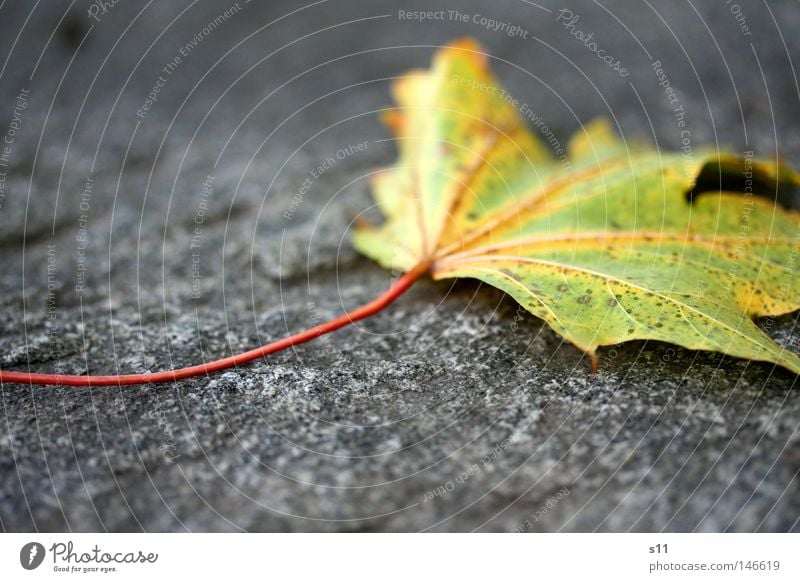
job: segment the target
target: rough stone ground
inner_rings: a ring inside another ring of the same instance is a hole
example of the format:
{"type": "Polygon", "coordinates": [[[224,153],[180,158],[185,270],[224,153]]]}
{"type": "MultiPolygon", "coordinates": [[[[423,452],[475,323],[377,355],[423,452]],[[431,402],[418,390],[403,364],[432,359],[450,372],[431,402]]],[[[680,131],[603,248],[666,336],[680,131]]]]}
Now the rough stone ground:
{"type": "MultiPolygon", "coordinates": [[[[397,11],[430,7],[426,2],[329,1],[304,9],[300,3],[244,3],[206,35],[203,31],[228,5],[208,2],[118,3],[92,20],[86,3],[51,2],[32,11],[26,2],[5,3],[0,11],[0,131],[7,135],[20,89],[30,90],[20,129],[14,136],[0,210],[0,366],[70,373],[156,370],[229,354],[337,315],[378,295],[392,276],[350,250],[349,221],[371,204],[364,177],[396,155],[373,111],[389,104],[388,77],[429,62],[433,47],[460,35],[476,35],[496,58],[493,66],[507,87],[545,120],[561,142],[582,122],[600,114],[613,115],[626,135],[640,134],[668,149],[682,145],[674,114],[650,64],[660,59],[686,112],[693,146],[718,143],[800,163],[798,6],[794,2],[742,3],[739,19],[724,2],[569,4],[581,28],[631,71],[622,79],[557,21],[558,3],[472,1],[441,5],[469,15],[469,22],[402,20],[397,11]],[[368,144],[310,180],[304,196],[293,199],[313,168],[348,144],[368,144]],[[475,13],[522,26],[529,38],[512,37],[471,22],[475,13]],[[143,116],[137,116],[164,67],[187,51],[143,116]],[[75,291],[81,252],[87,265],[85,290],[75,291]],[[213,195],[202,193],[207,176],[213,176],[213,195]],[[48,245],[52,245],[52,272],[48,281],[48,245]],[[193,289],[193,264],[201,275],[193,289]]],[[[579,353],[499,293],[465,280],[454,285],[423,281],[387,311],[353,328],[237,371],[172,385],[97,389],[2,386],[0,424],[0,520],[3,530],[219,531],[236,530],[763,531],[800,531],[800,394],[795,376],[773,367],[655,344],[633,343],[602,351],[601,373],[593,376],[579,353]]],[[[765,323],[779,343],[800,352],[796,315],[765,323]]]]}

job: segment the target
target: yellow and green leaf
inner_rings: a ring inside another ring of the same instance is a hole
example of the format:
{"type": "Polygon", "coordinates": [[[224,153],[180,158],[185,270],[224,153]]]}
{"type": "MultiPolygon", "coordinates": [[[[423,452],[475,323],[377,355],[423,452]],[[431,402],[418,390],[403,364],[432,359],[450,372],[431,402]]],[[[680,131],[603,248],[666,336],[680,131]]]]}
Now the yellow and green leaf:
{"type": "Polygon", "coordinates": [[[393,85],[398,107],[386,111],[384,119],[395,134],[400,154],[397,163],[376,176],[372,190],[386,221],[380,226],[359,226],[353,239],[357,249],[386,267],[408,271],[423,263],[435,279],[466,277],[478,279],[510,294],[525,308],[594,359],[597,347],[637,339],[659,340],[698,350],[711,350],[738,357],[774,363],[800,374],[800,357],[780,347],[754,323],[753,318],[786,314],[800,308],[800,216],[754,194],[752,185],[774,193],[782,185],[800,185],[800,175],[779,161],[744,158],[710,149],[691,153],[664,152],[649,145],[620,139],[605,119],[585,125],[569,142],[565,156],[556,157],[536,138],[489,70],[487,58],[476,43],[464,39],[439,50],[429,71],[413,71],[393,85]],[[696,193],[700,175],[719,178],[717,188],[696,193]],[[741,184],[740,191],[728,191],[730,184],[741,184]]]}

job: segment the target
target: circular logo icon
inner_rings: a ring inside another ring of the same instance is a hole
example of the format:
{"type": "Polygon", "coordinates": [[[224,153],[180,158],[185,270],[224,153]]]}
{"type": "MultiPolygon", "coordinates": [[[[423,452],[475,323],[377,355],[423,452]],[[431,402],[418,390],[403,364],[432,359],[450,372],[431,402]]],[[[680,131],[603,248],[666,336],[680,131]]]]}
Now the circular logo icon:
{"type": "Polygon", "coordinates": [[[23,546],[20,552],[20,562],[23,568],[27,570],[33,570],[40,566],[44,559],[45,555],[45,549],[43,545],[37,542],[29,542],[23,546]]]}

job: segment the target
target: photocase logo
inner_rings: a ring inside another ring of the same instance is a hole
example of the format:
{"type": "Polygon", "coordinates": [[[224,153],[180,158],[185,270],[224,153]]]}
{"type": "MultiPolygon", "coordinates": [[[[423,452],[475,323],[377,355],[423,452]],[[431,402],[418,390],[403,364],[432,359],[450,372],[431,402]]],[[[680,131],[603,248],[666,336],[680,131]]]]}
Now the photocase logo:
{"type": "Polygon", "coordinates": [[[33,570],[40,566],[44,559],[45,555],[45,549],[43,545],[37,542],[29,542],[23,546],[20,552],[20,562],[23,568],[27,570],[33,570]]]}

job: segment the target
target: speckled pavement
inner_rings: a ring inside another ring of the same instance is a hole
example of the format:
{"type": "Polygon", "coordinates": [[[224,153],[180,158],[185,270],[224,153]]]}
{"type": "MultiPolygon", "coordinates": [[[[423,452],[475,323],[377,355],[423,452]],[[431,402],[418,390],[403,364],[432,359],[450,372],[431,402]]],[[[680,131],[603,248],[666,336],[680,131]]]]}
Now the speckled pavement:
{"type": "MultiPolygon", "coordinates": [[[[625,134],[642,136],[667,149],[719,144],[800,164],[799,11],[796,2],[732,3],[550,2],[390,2],[386,1],[134,3],[122,0],[104,7],[90,2],[5,3],[0,12],[0,139],[11,138],[0,164],[0,365],[4,369],[101,373],[153,371],[235,353],[334,317],[373,298],[387,287],[393,275],[354,253],[348,238],[353,219],[372,206],[366,178],[396,155],[376,112],[390,104],[389,79],[412,67],[427,66],[434,48],[458,36],[473,35],[488,48],[496,74],[563,142],[584,120],[610,114],[625,134]],[[608,65],[574,30],[588,34],[629,73],[608,65]],[[657,61],[667,74],[677,105],[656,73],[657,61]],[[414,11],[435,9],[444,13],[421,21],[414,11]],[[565,28],[562,8],[580,17],[565,28]],[[678,127],[677,106],[688,124],[678,127]]],[[[6,531],[800,531],[800,395],[795,375],[773,367],[641,341],[601,350],[600,372],[594,376],[582,355],[501,293],[473,282],[439,283],[423,280],[383,313],[333,335],[227,373],[170,384],[112,388],[0,387],[0,526],[6,531]]],[[[800,353],[797,314],[761,322],[776,341],[800,353]]]]}

